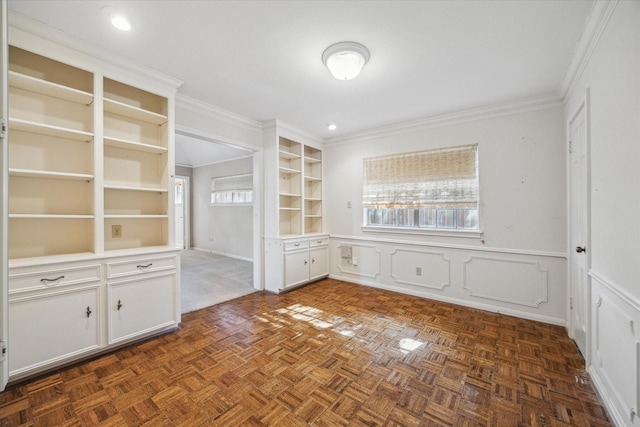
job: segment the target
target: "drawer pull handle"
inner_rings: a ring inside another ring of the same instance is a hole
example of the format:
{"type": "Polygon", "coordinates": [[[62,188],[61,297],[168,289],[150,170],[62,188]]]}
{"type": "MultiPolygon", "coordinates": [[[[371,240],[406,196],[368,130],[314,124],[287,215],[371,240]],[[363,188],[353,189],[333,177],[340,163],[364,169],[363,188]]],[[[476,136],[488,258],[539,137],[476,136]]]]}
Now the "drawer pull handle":
{"type": "Polygon", "coordinates": [[[118,312],[123,306],[123,303],[122,305],[121,300],[118,300],[117,307],[118,312]]]}
{"type": "Polygon", "coordinates": [[[322,243],[322,240],[318,240],[317,243],[320,244],[322,243]]]}
{"type": "Polygon", "coordinates": [[[144,269],[149,267],[153,265],[154,264],[150,263],[146,265],[137,265],[136,267],[140,269],[144,269]]]}
{"type": "Polygon", "coordinates": [[[87,306],[86,313],[87,318],[89,318],[92,313],[92,312],[89,306],[87,306]]]}
{"type": "Polygon", "coordinates": [[[296,247],[300,246],[300,243],[295,243],[294,246],[296,247]]]}
{"type": "Polygon", "coordinates": [[[62,275],[58,277],[53,279],[43,278],[42,277],[41,282],[45,283],[46,282],[53,282],[57,281],[61,279],[64,279],[65,277],[66,276],[62,275]]]}

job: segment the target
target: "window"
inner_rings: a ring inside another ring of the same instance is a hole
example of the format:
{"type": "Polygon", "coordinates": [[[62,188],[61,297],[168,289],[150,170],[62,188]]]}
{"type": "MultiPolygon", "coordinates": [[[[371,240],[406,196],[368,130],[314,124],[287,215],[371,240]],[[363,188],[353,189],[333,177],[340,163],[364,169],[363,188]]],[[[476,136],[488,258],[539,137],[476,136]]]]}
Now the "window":
{"type": "Polygon", "coordinates": [[[478,201],[479,195],[477,145],[464,146],[364,159],[363,172],[363,201],[365,226],[381,227],[398,227],[418,229],[479,231],[478,201]]]}
{"type": "Polygon", "coordinates": [[[211,205],[244,205],[252,203],[253,174],[243,174],[231,176],[219,177],[211,179],[211,205]]]}

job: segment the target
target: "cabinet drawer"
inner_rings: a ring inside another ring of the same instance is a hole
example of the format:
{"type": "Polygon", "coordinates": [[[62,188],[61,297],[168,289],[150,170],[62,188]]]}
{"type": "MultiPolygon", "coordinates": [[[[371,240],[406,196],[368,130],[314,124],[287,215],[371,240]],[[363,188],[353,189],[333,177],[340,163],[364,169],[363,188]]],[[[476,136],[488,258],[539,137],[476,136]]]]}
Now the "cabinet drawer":
{"type": "Polygon", "coordinates": [[[329,242],[329,239],[326,237],[323,237],[319,238],[311,238],[310,241],[310,247],[327,246],[329,242]]]}
{"type": "Polygon", "coordinates": [[[72,285],[97,281],[101,279],[101,264],[90,265],[55,269],[51,268],[47,269],[40,269],[35,271],[22,268],[18,271],[14,270],[10,270],[8,283],[9,287],[9,293],[14,293],[20,291],[42,290],[67,285],[72,285]]]}
{"type": "Polygon", "coordinates": [[[149,258],[131,259],[122,261],[107,263],[107,279],[125,276],[175,269],[177,268],[177,258],[174,254],[170,256],[149,258]]]}
{"type": "Polygon", "coordinates": [[[300,241],[286,241],[284,244],[284,250],[286,251],[290,251],[304,249],[308,248],[308,240],[302,240],[300,241]]]}

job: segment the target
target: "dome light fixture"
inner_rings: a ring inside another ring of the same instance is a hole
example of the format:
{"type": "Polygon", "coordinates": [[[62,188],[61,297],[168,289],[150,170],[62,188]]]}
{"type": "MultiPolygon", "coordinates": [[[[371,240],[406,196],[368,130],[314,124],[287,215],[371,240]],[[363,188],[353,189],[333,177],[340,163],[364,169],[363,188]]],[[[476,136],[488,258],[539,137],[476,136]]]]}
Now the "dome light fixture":
{"type": "Polygon", "coordinates": [[[358,76],[364,66],[368,62],[370,55],[369,50],[363,45],[356,42],[347,41],[337,43],[330,46],[322,53],[322,60],[335,78],[341,80],[351,80],[358,76]]]}

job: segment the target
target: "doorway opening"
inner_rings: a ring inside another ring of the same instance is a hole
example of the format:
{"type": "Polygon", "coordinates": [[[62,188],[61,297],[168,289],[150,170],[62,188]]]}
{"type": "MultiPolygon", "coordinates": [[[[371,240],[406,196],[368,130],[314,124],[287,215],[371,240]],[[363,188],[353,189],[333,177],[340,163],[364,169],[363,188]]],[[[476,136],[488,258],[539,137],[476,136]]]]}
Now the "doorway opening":
{"type": "Polygon", "coordinates": [[[182,249],[181,262],[181,305],[183,314],[254,292],[261,287],[261,279],[254,274],[256,253],[261,254],[261,247],[255,248],[261,232],[256,216],[260,217],[260,207],[253,195],[260,192],[253,177],[256,166],[260,168],[261,153],[256,150],[199,135],[177,132],[176,137],[176,211],[175,220],[176,245],[182,249]]]}

